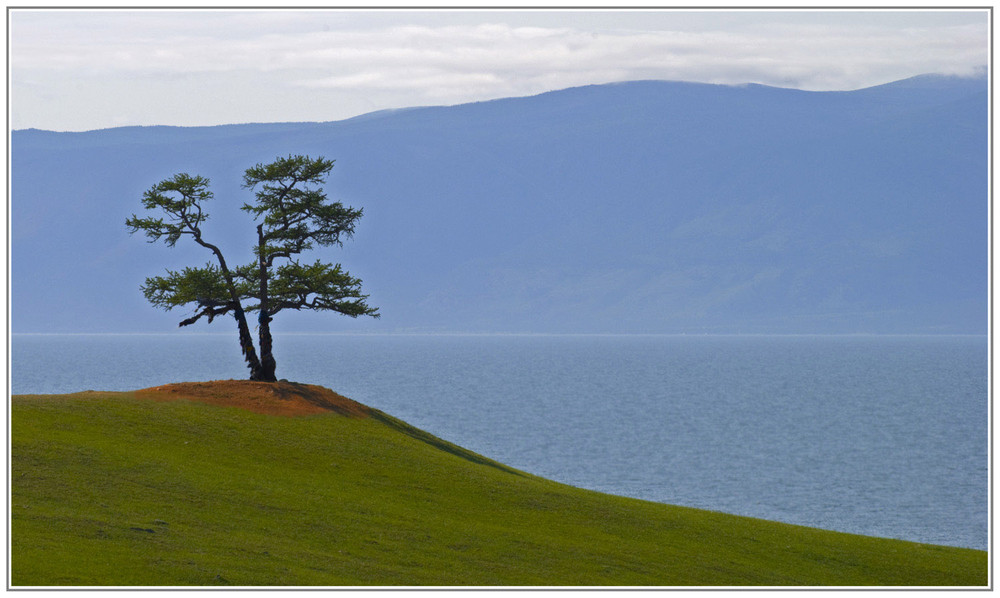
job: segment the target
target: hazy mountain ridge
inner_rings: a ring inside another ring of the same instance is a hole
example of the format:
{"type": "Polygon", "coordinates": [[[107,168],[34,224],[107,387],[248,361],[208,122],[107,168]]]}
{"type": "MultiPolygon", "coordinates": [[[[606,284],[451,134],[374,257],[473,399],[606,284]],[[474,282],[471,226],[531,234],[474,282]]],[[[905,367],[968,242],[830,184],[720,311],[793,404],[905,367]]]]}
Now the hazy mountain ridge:
{"type": "Polygon", "coordinates": [[[356,237],[342,250],[317,252],[361,277],[384,318],[365,322],[318,314],[284,314],[276,320],[280,330],[551,332],[985,332],[987,297],[987,81],[927,76],[853,92],[808,92],[755,85],[731,86],[649,81],[580,87],[521,98],[383,112],[344,121],[196,127],[132,127],[80,133],[17,131],[12,134],[12,322],[14,331],[172,331],[184,313],[160,313],[147,306],[137,288],[145,276],[210,259],[202,248],[150,246],[128,235],[123,223],[149,185],[180,171],[209,176],[216,194],[205,236],[219,241],[231,262],[249,262],[254,226],[238,208],[248,196],[238,185],[243,168],[290,153],[322,154],[338,161],[328,185],[330,196],[366,210],[356,237]]]}

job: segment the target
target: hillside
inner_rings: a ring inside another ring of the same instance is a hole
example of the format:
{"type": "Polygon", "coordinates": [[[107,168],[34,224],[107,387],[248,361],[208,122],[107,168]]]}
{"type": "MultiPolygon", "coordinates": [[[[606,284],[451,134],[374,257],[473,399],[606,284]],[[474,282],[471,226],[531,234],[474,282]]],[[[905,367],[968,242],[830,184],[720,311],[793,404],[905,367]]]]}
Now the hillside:
{"type": "Polygon", "coordinates": [[[203,248],[180,244],[172,250],[129,237],[123,224],[150,185],[182,170],[212,178],[216,198],[204,233],[223,247],[230,262],[249,262],[254,226],[238,208],[247,197],[239,182],[243,169],[293,152],[336,158],[329,195],[366,211],[354,239],[342,250],[317,254],[359,275],[384,317],[376,322],[283,313],[277,331],[411,331],[655,333],[985,333],[987,302],[987,80],[928,76],[851,92],[808,92],[755,85],[731,86],[655,81],[590,86],[473,104],[386,111],[338,122],[230,125],[214,127],[130,127],[79,133],[16,130],[11,138],[12,327],[15,332],[130,332],[171,331],[186,314],[164,314],[148,307],[138,289],[144,277],[209,260],[203,248]]]}
{"type": "Polygon", "coordinates": [[[605,495],[550,482],[486,459],[323,388],[289,383],[269,387],[247,381],[172,385],[135,392],[13,397],[11,427],[11,585],[305,586],[600,585],[630,586],[831,585],[987,585],[986,552],[850,535],[605,495]]]}

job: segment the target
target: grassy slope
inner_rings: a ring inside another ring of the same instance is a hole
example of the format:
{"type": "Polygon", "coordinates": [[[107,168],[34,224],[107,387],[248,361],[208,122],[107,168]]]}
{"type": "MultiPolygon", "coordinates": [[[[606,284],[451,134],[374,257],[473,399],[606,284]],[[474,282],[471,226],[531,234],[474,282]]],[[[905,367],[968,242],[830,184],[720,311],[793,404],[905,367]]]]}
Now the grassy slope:
{"type": "Polygon", "coordinates": [[[277,417],[197,403],[139,401],[124,393],[12,398],[11,559],[12,585],[674,585],[987,585],[986,552],[863,537],[605,495],[573,488],[511,470],[386,417],[358,420],[330,414],[296,418],[277,417]]]}

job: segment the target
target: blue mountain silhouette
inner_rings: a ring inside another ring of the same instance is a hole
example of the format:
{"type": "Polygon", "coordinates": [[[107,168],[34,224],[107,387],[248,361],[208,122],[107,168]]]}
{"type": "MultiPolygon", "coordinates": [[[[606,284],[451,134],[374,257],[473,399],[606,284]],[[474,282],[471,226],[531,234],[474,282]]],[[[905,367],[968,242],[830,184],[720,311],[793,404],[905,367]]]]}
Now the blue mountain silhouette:
{"type": "MultiPolygon", "coordinates": [[[[143,190],[179,171],[208,176],[215,194],[204,236],[222,246],[230,263],[250,262],[255,225],[238,207],[250,197],[239,185],[244,168],[288,154],[322,155],[337,161],[326,189],[331,197],[365,210],[356,235],[343,249],[320,249],[314,257],[344,264],[384,313],[381,320],[354,320],[328,314],[283,314],[275,320],[275,331],[413,331],[643,333],[986,333],[987,322],[988,184],[987,142],[987,80],[929,75],[851,92],[809,92],[756,85],[730,86],[654,81],[587,86],[523,97],[451,106],[384,111],[336,122],[228,125],[212,127],[127,127],[79,133],[14,130],[11,142],[11,317],[14,332],[171,331],[187,312],[159,313],[145,302],[138,287],[145,277],[211,260],[208,251],[182,240],[173,250],[128,235],[123,220],[140,209],[143,190]]],[[[226,320],[204,330],[226,331],[226,320]]]]}

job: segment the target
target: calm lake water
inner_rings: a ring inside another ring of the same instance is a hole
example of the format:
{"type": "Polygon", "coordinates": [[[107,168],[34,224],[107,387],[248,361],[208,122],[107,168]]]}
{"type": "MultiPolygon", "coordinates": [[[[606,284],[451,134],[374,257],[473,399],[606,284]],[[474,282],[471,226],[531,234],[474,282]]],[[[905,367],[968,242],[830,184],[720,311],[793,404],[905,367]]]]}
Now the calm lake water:
{"type": "MultiPolygon", "coordinates": [[[[615,494],[861,534],[986,549],[988,540],[988,342],[985,336],[471,336],[278,335],[275,342],[279,377],[326,386],[460,445],[516,468],[572,485],[615,494]]],[[[246,377],[234,335],[177,334],[161,335],[12,335],[11,387],[14,394],[136,389],[172,382],[246,377]]]]}

